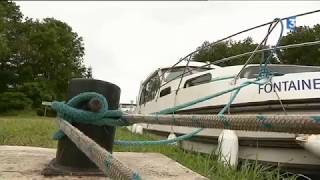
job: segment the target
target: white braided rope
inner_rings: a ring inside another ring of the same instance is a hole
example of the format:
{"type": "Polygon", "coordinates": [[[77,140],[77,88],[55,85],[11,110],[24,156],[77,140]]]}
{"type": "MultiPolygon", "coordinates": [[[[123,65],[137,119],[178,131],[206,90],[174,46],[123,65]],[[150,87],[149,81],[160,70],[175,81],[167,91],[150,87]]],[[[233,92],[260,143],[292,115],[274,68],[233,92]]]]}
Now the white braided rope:
{"type": "Polygon", "coordinates": [[[182,115],[178,114],[172,115],[147,115],[132,114],[128,115],[124,115],[120,118],[124,120],[129,124],[139,123],[158,124],[168,125],[183,126],[193,127],[200,128],[215,128],[224,129],[239,130],[258,131],[281,132],[295,133],[308,134],[320,134],[320,115],[182,115]]]}
{"type": "Polygon", "coordinates": [[[113,179],[122,180],[131,180],[140,179],[139,175],[128,167],[120,162],[119,160],[112,156],[112,154],[107,151],[96,143],[68,122],[60,118],[57,118],[58,123],[59,127],[77,147],[93,162],[104,172],[104,174],[113,179]]]}

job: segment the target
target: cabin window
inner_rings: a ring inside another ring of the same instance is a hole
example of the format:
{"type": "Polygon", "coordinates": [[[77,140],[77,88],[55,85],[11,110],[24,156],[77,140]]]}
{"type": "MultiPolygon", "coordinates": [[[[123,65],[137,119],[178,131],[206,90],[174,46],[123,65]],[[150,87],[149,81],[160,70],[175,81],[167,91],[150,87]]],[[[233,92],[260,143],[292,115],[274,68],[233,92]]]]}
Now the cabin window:
{"type": "Polygon", "coordinates": [[[160,87],[160,79],[157,73],[156,74],[147,80],[143,85],[143,87],[140,98],[140,102],[139,103],[140,105],[150,101],[154,99],[160,87]]]}
{"type": "MultiPolygon", "coordinates": [[[[181,67],[183,68],[176,68],[172,69],[168,72],[165,73],[165,77],[164,81],[166,82],[171,81],[174,79],[175,79],[181,75],[183,74],[185,67],[181,67]]],[[[189,72],[185,74],[185,76],[188,75],[192,74],[189,72]]]]}
{"type": "MultiPolygon", "coordinates": [[[[164,76],[164,81],[167,82],[171,81],[177,78],[181,78],[181,74],[182,76],[183,72],[185,72],[184,76],[187,76],[196,73],[205,71],[210,69],[212,68],[196,67],[187,67],[187,69],[185,70],[186,67],[176,67],[167,71],[164,76]]],[[[166,70],[165,68],[164,70],[166,70]]]]}
{"type": "Polygon", "coordinates": [[[207,83],[211,81],[212,77],[211,73],[206,73],[208,74],[204,74],[200,76],[192,78],[192,79],[187,80],[184,86],[184,88],[187,88],[192,86],[196,86],[202,84],[207,83]]]}
{"type": "Polygon", "coordinates": [[[171,93],[171,87],[168,87],[166,88],[162,90],[161,89],[160,96],[161,97],[162,97],[171,93]]]}

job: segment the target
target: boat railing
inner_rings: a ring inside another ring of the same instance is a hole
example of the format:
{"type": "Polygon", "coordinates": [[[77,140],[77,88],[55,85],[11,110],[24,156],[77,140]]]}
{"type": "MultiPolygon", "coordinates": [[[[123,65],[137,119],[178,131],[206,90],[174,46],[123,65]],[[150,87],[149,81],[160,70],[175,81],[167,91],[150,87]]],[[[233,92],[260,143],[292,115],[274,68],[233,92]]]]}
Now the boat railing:
{"type": "MultiPolygon", "coordinates": [[[[254,53],[254,51],[249,51],[251,52],[247,52],[228,57],[215,61],[209,63],[198,67],[199,68],[203,68],[208,67],[211,65],[215,65],[226,62],[242,57],[248,56],[254,53]]],[[[309,41],[311,42],[307,42],[301,43],[293,44],[281,46],[276,47],[276,49],[280,50],[281,49],[285,49],[296,48],[300,47],[316,45],[320,44],[320,41],[309,41]]],[[[160,86],[160,88],[166,85],[172,81],[177,80],[175,79],[180,78],[185,75],[191,72],[192,70],[191,68],[183,73],[168,81],[167,81],[160,86]]],[[[265,52],[270,51],[274,48],[273,47],[271,48],[261,49],[256,51],[256,53],[261,53],[265,52]]],[[[170,69],[169,67],[168,69],[170,69]]],[[[166,71],[168,71],[167,69],[166,71]]]]}
{"type": "MultiPolygon", "coordinates": [[[[289,16],[284,18],[276,19],[272,21],[252,27],[246,29],[233,34],[209,44],[190,53],[184,57],[178,60],[174,65],[167,69],[162,72],[161,73],[160,78],[164,79],[164,77],[165,73],[169,72],[179,64],[184,61],[187,61],[184,71],[179,75],[171,80],[167,81],[159,86],[159,91],[161,87],[165,86],[166,85],[172,81],[177,79],[180,78],[179,84],[176,92],[179,90],[182,80],[184,76],[192,71],[193,70],[187,69],[190,62],[191,60],[192,62],[192,57],[198,52],[203,49],[215,47],[217,44],[222,43],[222,42],[231,38],[250,31],[270,25],[269,26],[268,32],[267,34],[260,44],[258,45],[254,51],[247,52],[228,57],[214,61],[202,66],[199,66],[199,68],[207,67],[211,65],[215,65],[237,59],[241,57],[250,56],[248,60],[253,56],[258,53],[263,53],[269,51],[284,49],[294,48],[298,47],[309,46],[320,44],[320,41],[305,42],[305,43],[285,45],[283,46],[278,46],[278,43],[276,46],[269,48],[259,49],[260,45],[266,44],[266,41],[274,28],[278,24],[275,24],[272,28],[272,26],[276,21],[281,22],[281,21],[289,19],[289,18],[303,16],[315,13],[320,12],[320,10],[314,10],[316,11],[312,11],[295,15],[293,16],[289,16]]],[[[238,73],[240,74],[243,69],[238,73]]],[[[244,68],[247,65],[245,64],[244,68]]]]}

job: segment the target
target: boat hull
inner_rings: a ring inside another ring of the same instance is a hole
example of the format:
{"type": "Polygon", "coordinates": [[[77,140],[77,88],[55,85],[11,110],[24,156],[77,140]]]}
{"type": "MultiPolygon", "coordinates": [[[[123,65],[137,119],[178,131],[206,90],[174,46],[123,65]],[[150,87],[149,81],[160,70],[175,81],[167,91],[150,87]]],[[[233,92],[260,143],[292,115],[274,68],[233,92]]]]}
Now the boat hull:
{"type": "MultiPolygon", "coordinates": [[[[302,114],[300,113],[307,114],[318,114],[320,107],[320,98],[308,98],[306,99],[283,100],[282,99],[281,103],[277,100],[273,100],[262,102],[252,102],[248,103],[232,104],[228,112],[232,114],[302,114]]],[[[175,112],[177,114],[218,114],[225,105],[219,105],[217,106],[205,106],[197,108],[182,110],[175,112]]]]}
{"type": "MultiPolygon", "coordinates": [[[[238,156],[240,161],[246,160],[253,161],[257,160],[260,162],[278,166],[285,170],[288,170],[295,173],[301,173],[309,175],[319,175],[318,171],[320,167],[320,159],[315,155],[309,152],[296,142],[296,134],[285,133],[265,132],[241,131],[235,131],[238,137],[239,147],[239,151],[238,156]]],[[[191,151],[209,154],[216,152],[218,145],[218,138],[222,130],[220,129],[205,129],[194,137],[188,140],[179,142],[179,147],[191,151]]],[[[152,133],[164,138],[166,138],[170,133],[174,132],[177,136],[189,133],[195,130],[196,128],[177,126],[147,124],[143,124],[144,132],[152,133]]]]}

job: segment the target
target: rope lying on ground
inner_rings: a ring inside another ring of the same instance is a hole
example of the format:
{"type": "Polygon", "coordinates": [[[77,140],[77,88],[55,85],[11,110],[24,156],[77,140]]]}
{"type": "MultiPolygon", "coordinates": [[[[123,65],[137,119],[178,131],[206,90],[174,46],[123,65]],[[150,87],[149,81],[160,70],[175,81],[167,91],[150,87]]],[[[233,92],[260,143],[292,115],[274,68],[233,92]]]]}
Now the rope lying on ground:
{"type": "Polygon", "coordinates": [[[58,118],[58,123],[60,128],[71,140],[81,151],[85,153],[87,157],[99,167],[99,169],[103,171],[108,177],[119,180],[140,180],[141,178],[138,173],[135,172],[115,158],[107,151],[76,128],[66,121],[62,119],[58,118]]]}

